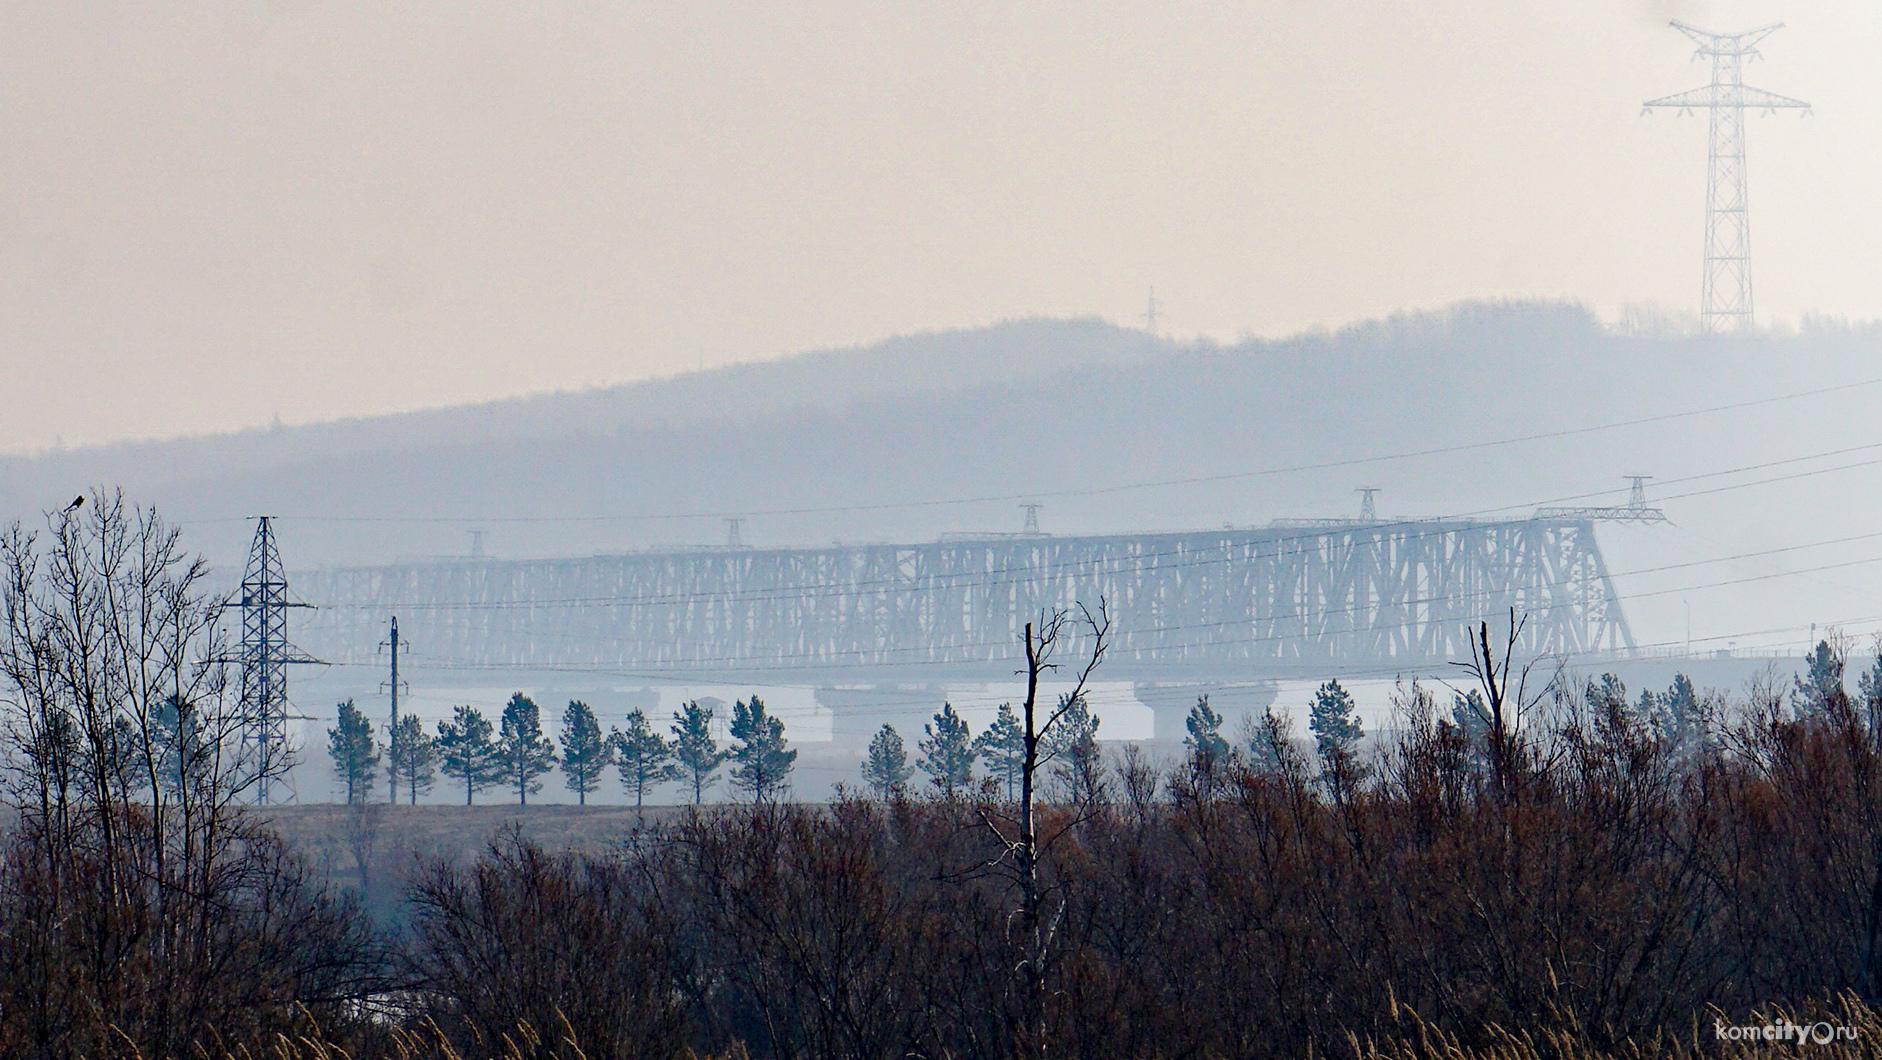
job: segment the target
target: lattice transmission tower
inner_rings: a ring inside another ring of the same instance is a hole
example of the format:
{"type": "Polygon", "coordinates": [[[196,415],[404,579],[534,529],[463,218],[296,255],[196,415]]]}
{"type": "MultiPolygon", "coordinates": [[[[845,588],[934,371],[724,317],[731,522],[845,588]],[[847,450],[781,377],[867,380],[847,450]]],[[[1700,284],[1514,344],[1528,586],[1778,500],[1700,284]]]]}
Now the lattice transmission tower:
{"type": "Polygon", "coordinates": [[[1746,60],[1761,57],[1755,45],[1783,26],[1780,22],[1738,34],[1714,34],[1674,20],[1670,25],[1699,44],[1695,57],[1710,59],[1713,81],[1707,86],[1647,101],[1643,108],[1672,108],[1686,114],[1701,109],[1709,110],[1710,126],[1705,249],[1701,306],[1701,329],[1710,334],[1750,327],[1753,307],[1749,254],[1749,234],[1744,113],[1748,107],[1774,113],[1778,109],[1797,109],[1809,114],[1810,104],[1743,84],[1742,69],[1746,60]]]}
{"type": "Polygon", "coordinates": [[[287,686],[287,665],[320,661],[292,646],[287,635],[287,609],[311,606],[291,601],[269,516],[261,516],[258,524],[239,597],[242,625],[239,656],[242,716],[245,722],[242,751],[245,764],[255,779],[255,799],[260,805],[275,801],[274,786],[288,763],[287,724],[290,716],[287,686]]]}

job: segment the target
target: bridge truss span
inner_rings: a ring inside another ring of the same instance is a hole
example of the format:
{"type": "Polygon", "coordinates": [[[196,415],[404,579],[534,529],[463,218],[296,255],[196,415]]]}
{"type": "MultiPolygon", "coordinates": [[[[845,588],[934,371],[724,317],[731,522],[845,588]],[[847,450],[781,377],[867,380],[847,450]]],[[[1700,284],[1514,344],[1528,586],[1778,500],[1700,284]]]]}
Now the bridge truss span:
{"type": "Polygon", "coordinates": [[[1023,623],[1055,610],[1106,603],[1115,633],[1105,671],[1124,679],[1161,680],[1369,668],[1413,671],[1468,657],[1469,630],[1514,611],[1528,617],[1521,648],[1528,653],[1574,655],[1632,647],[1632,639],[1588,520],[1526,520],[1499,522],[1436,521],[1071,537],[1030,536],[776,550],[724,549],[526,561],[468,560],[309,572],[295,575],[295,585],[318,609],[300,636],[333,660],[369,662],[387,616],[397,613],[414,644],[438,666],[534,670],[581,669],[676,678],[723,675],[804,680],[954,679],[1010,675],[1023,623]]]}

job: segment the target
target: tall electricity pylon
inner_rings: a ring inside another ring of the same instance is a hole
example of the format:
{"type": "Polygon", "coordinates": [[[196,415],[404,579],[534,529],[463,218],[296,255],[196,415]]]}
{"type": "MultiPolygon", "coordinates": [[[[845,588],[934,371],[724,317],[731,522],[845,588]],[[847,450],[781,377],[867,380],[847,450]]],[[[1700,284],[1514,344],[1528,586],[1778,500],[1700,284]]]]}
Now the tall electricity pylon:
{"type": "Polygon", "coordinates": [[[243,621],[240,648],[241,707],[244,720],[243,757],[254,778],[256,803],[265,804],[275,801],[273,786],[288,763],[287,733],[288,709],[286,666],[295,663],[314,663],[319,661],[292,646],[287,639],[287,608],[310,606],[291,602],[269,516],[261,516],[238,599],[243,621]]]}
{"type": "Polygon", "coordinates": [[[1756,44],[1782,26],[1781,22],[1738,34],[1712,34],[1674,20],[1670,25],[1699,44],[1695,57],[1710,58],[1713,82],[1707,86],[1645,102],[1644,108],[1673,108],[1686,114],[1701,108],[1710,111],[1710,130],[1705,252],[1701,308],[1701,327],[1707,334],[1747,328],[1752,324],[1753,304],[1748,256],[1749,236],[1744,112],[1748,107],[1773,113],[1780,108],[1810,111],[1808,103],[1744,85],[1741,70],[1746,59],[1759,57],[1756,44]]]}

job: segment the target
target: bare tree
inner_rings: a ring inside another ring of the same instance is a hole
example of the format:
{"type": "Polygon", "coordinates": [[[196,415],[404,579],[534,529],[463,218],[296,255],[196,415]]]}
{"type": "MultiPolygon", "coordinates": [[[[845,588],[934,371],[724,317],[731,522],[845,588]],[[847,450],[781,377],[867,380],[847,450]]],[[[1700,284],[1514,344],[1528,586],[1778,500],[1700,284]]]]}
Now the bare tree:
{"type": "Polygon", "coordinates": [[[1155,815],[1157,795],[1163,781],[1162,772],[1137,743],[1126,745],[1119,754],[1116,770],[1121,781],[1136,825],[1140,830],[1146,828],[1155,815]]]}
{"type": "Polygon", "coordinates": [[[1523,749],[1518,732],[1521,721],[1542,698],[1542,692],[1531,698],[1528,693],[1528,678],[1536,660],[1532,660],[1512,676],[1513,659],[1527,617],[1519,619],[1511,607],[1500,661],[1494,654],[1487,621],[1481,622],[1469,661],[1453,663],[1473,679],[1482,691],[1489,715],[1489,727],[1485,734],[1493,789],[1499,801],[1507,800],[1512,793],[1522,768],[1523,749]]]}
{"type": "Polygon", "coordinates": [[[1024,742],[1019,772],[1020,792],[1017,819],[990,807],[981,808],[980,818],[1000,843],[1000,854],[982,868],[1010,880],[1018,892],[1019,903],[1014,922],[1022,953],[1017,969],[1020,1011],[1016,1044],[1022,1055],[1045,1056],[1048,1040],[1047,993],[1053,937],[1059,917],[1047,911],[1053,894],[1041,881],[1039,867],[1042,854],[1085,818],[1077,812],[1042,839],[1036,797],[1040,770],[1058,753],[1055,728],[1070,712],[1082,706],[1089,682],[1109,646],[1110,618],[1102,597],[1095,612],[1079,604],[1077,624],[1069,611],[1058,610],[1025,625],[1021,640],[1026,662],[1026,690],[1022,711],[1024,742]],[[1058,699],[1055,706],[1041,710],[1040,681],[1062,667],[1055,659],[1080,626],[1088,632],[1072,690],[1058,699]]]}

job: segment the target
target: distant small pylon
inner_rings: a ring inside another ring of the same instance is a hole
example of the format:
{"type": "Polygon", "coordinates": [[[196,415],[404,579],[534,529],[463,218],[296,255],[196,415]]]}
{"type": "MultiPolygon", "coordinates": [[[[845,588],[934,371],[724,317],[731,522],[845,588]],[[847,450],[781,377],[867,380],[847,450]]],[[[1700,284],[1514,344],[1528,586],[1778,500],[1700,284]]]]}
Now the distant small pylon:
{"type": "Polygon", "coordinates": [[[1643,509],[1647,506],[1644,483],[1654,476],[1643,474],[1629,474],[1622,477],[1629,480],[1631,484],[1629,495],[1629,507],[1637,509],[1643,509]]]}
{"type": "Polygon", "coordinates": [[[1020,506],[1025,510],[1024,528],[1023,533],[1028,536],[1040,536],[1040,529],[1038,519],[1038,511],[1043,505],[1036,503],[1027,503],[1020,506]]]}
{"type": "Polygon", "coordinates": [[[1380,492],[1380,488],[1367,486],[1357,488],[1355,492],[1360,493],[1362,497],[1359,518],[1359,522],[1368,523],[1377,521],[1375,501],[1375,495],[1380,492]]]}

